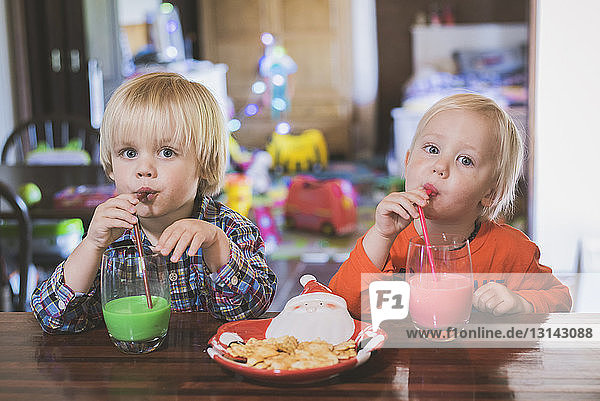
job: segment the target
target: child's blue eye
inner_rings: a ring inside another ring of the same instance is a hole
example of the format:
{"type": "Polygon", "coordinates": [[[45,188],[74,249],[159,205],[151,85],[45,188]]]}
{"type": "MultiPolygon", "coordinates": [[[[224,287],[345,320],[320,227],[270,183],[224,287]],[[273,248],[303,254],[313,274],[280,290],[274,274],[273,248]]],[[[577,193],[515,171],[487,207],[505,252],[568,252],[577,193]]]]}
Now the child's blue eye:
{"type": "Polygon", "coordinates": [[[137,156],[137,152],[133,149],[129,148],[130,149],[126,149],[121,152],[124,157],[129,158],[133,158],[137,156]]]}
{"type": "Polygon", "coordinates": [[[462,165],[467,166],[471,166],[474,164],[471,158],[470,158],[466,156],[460,156],[459,159],[459,161],[462,165]]]}
{"type": "Polygon", "coordinates": [[[170,158],[174,156],[175,156],[175,152],[171,149],[167,148],[160,150],[161,155],[166,158],[170,158]]]}
{"type": "Polygon", "coordinates": [[[427,153],[434,154],[439,154],[439,149],[434,145],[426,145],[424,148],[427,153]]]}

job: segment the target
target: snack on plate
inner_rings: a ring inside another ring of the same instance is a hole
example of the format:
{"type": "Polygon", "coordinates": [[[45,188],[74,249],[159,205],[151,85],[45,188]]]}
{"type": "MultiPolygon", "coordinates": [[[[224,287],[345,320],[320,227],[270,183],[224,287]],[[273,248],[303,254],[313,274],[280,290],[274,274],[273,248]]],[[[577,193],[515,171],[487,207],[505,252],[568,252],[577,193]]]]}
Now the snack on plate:
{"type": "Polygon", "coordinates": [[[356,342],[351,339],[337,345],[333,345],[319,339],[306,342],[299,342],[295,337],[287,335],[282,337],[259,340],[251,337],[245,344],[234,342],[229,345],[228,350],[229,354],[235,358],[242,358],[246,360],[246,365],[261,369],[277,369],[282,370],[315,368],[338,364],[340,360],[349,359],[356,356],[356,342]]]}

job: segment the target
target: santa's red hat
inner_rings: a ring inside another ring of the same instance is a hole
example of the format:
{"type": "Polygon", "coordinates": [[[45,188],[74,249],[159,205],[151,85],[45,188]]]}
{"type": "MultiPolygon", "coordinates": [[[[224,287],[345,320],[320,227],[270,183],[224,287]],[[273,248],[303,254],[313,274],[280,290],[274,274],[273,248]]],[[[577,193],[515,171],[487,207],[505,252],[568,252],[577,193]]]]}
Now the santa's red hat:
{"type": "Polygon", "coordinates": [[[333,291],[329,288],[321,283],[318,282],[316,278],[313,275],[307,274],[301,277],[299,281],[304,288],[300,295],[312,293],[322,292],[324,293],[333,294],[333,291]]]}

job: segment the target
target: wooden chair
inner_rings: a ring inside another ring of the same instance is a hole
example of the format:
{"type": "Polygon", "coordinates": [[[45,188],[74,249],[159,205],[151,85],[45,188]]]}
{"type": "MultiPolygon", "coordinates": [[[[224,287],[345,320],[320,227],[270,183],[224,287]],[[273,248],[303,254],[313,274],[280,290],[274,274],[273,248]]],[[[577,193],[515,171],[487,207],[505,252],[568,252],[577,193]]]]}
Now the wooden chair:
{"type": "Polygon", "coordinates": [[[27,154],[36,149],[43,143],[47,149],[63,148],[74,139],[80,141],[83,150],[87,151],[91,159],[91,164],[99,164],[99,131],[91,126],[89,121],[82,117],[62,115],[51,115],[37,117],[19,124],[8,137],[3,147],[0,160],[1,164],[27,164],[27,154]]]}
{"type": "MultiPolygon", "coordinates": [[[[17,311],[24,311],[27,294],[28,273],[29,267],[32,261],[32,223],[29,215],[28,208],[22,198],[16,194],[14,190],[4,183],[0,181],[0,203],[7,203],[12,209],[19,226],[19,247],[17,261],[20,279],[18,300],[16,308],[17,311]]],[[[0,257],[2,252],[0,248],[0,257]]]]}

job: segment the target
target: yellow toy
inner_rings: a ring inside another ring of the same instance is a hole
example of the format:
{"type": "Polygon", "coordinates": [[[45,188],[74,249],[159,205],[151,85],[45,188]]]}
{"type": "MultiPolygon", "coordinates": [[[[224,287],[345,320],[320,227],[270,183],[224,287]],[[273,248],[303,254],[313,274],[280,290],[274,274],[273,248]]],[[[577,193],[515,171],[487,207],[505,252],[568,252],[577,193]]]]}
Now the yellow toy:
{"type": "Polygon", "coordinates": [[[267,144],[266,149],[273,159],[273,164],[276,170],[281,170],[282,172],[293,173],[310,170],[320,170],[328,166],[328,153],[325,139],[321,131],[316,129],[304,130],[300,135],[294,135],[288,134],[284,135],[273,132],[270,142],[267,144]]]}
{"type": "Polygon", "coordinates": [[[251,179],[243,174],[239,173],[231,173],[226,176],[226,179],[224,189],[227,199],[226,204],[232,209],[238,212],[248,218],[248,213],[252,205],[252,186],[251,179]]]}
{"type": "Polygon", "coordinates": [[[231,162],[245,170],[251,162],[252,158],[252,153],[242,148],[232,135],[230,133],[229,138],[229,151],[231,162]]]}

